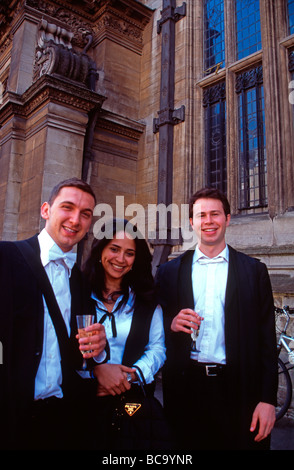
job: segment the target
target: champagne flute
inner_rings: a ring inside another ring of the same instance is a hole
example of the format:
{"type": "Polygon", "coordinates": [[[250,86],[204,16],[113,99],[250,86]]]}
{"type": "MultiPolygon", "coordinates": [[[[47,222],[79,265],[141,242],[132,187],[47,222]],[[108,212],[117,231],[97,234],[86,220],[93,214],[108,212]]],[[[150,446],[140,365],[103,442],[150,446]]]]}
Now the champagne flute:
{"type": "Polygon", "coordinates": [[[196,344],[196,341],[199,335],[200,327],[200,325],[199,324],[197,329],[192,328],[191,337],[192,340],[191,344],[191,348],[192,352],[197,353],[202,352],[197,348],[196,344]]]}
{"type": "MultiPolygon", "coordinates": [[[[76,317],[78,333],[80,337],[88,337],[92,336],[93,332],[87,332],[86,333],[85,328],[93,324],[94,322],[94,315],[77,315],[76,317]]],[[[82,370],[86,370],[87,368],[87,362],[85,358],[83,358],[82,370]]],[[[82,355],[83,355],[92,351],[81,351],[82,355]]]]}

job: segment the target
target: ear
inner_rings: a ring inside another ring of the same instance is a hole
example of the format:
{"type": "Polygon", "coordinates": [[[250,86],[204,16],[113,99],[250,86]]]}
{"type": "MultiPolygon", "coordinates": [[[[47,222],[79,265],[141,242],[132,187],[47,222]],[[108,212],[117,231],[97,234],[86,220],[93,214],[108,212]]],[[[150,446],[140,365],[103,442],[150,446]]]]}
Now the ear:
{"type": "Polygon", "coordinates": [[[231,217],[230,213],[229,215],[228,213],[226,220],[226,227],[228,227],[230,223],[231,217]]]}
{"type": "Polygon", "coordinates": [[[41,216],[44,220],[48,220],[49,218],[49,214],[50,206],[48,202],[44,202],[41,207],[41,216]]]}

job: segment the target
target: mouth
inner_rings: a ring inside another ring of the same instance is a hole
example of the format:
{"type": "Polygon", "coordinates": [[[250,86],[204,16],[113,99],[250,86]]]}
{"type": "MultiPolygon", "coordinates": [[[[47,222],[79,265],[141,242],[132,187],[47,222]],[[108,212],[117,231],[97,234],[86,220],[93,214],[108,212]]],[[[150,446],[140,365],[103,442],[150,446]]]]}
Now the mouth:
{"type": "Polygon", "coordinates": [[[206,229],[202,229],[203,232],[208,233],[212,233],[217,231],[217,228],[208,228],[206,229]]]}
{"type": "Polygon", "coordinates": [[[119,271],[123,271],[125,268],[125,266],[121,266],[111,263],[111,265],[115,270],[119,271]]]}
{"type": "Polygon", "coordinates": [[[71,228],[63,225],[62,227],[65,232],[70,235],[74,235],[78,233],[78,231],[71,228]]]}

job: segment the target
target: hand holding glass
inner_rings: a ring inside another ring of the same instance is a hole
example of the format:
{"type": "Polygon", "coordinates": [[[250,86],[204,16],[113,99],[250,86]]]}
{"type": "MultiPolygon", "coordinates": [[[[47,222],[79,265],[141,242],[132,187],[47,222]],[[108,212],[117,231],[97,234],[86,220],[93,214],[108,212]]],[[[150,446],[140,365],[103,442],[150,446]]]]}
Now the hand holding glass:
{"type": "MultiPolygon", "coordinates": [[[[85,331],[85,328],[93,324],[94,322],[94,315],[80,315],[76,316],[76,318],[77,323],[78,333],[80,337],[89,337],[93,335],[93,331],[85,331]]],[[[82,368],[84,371],[87,367],[87,364],[86,359],[83,359],[83,363],[82,368]]],[[[92,351],[82,351],[81,349],[82,356],[83,355],[92,351]]]]}

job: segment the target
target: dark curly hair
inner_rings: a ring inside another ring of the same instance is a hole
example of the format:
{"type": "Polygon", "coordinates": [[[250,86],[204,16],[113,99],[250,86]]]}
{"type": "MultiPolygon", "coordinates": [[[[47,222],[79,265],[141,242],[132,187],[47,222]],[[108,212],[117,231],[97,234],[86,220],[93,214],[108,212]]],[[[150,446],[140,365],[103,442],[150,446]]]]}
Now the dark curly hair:
{"type": "Polygon", "coordinates": [[[116,233],[123,231],[131,236],[134,240],[136,248],[135,260],[131,270],[124,276],[122,280],[120,294],[123,294],[122,305],[127,302],[129,295],[129,287],[133,290],[137,300],[142,300],[146,302],[152,302],[154,295],[154,280],[152,274],[152,268],[151,264],[152,258],[148,245],[146,241],[138,230],[136,226],[132,225],[127,219],[113,219],[101,226],[101,230],[97,235],[92,244],[90,253],[85,263],[83,271],[90,285],[91,289],[100,300],[106,300],[103,296],[103,291],[105,287],[105,278],[104,269],[101,262],[101,255],[103,250],[114,237],[116,233]]]}

